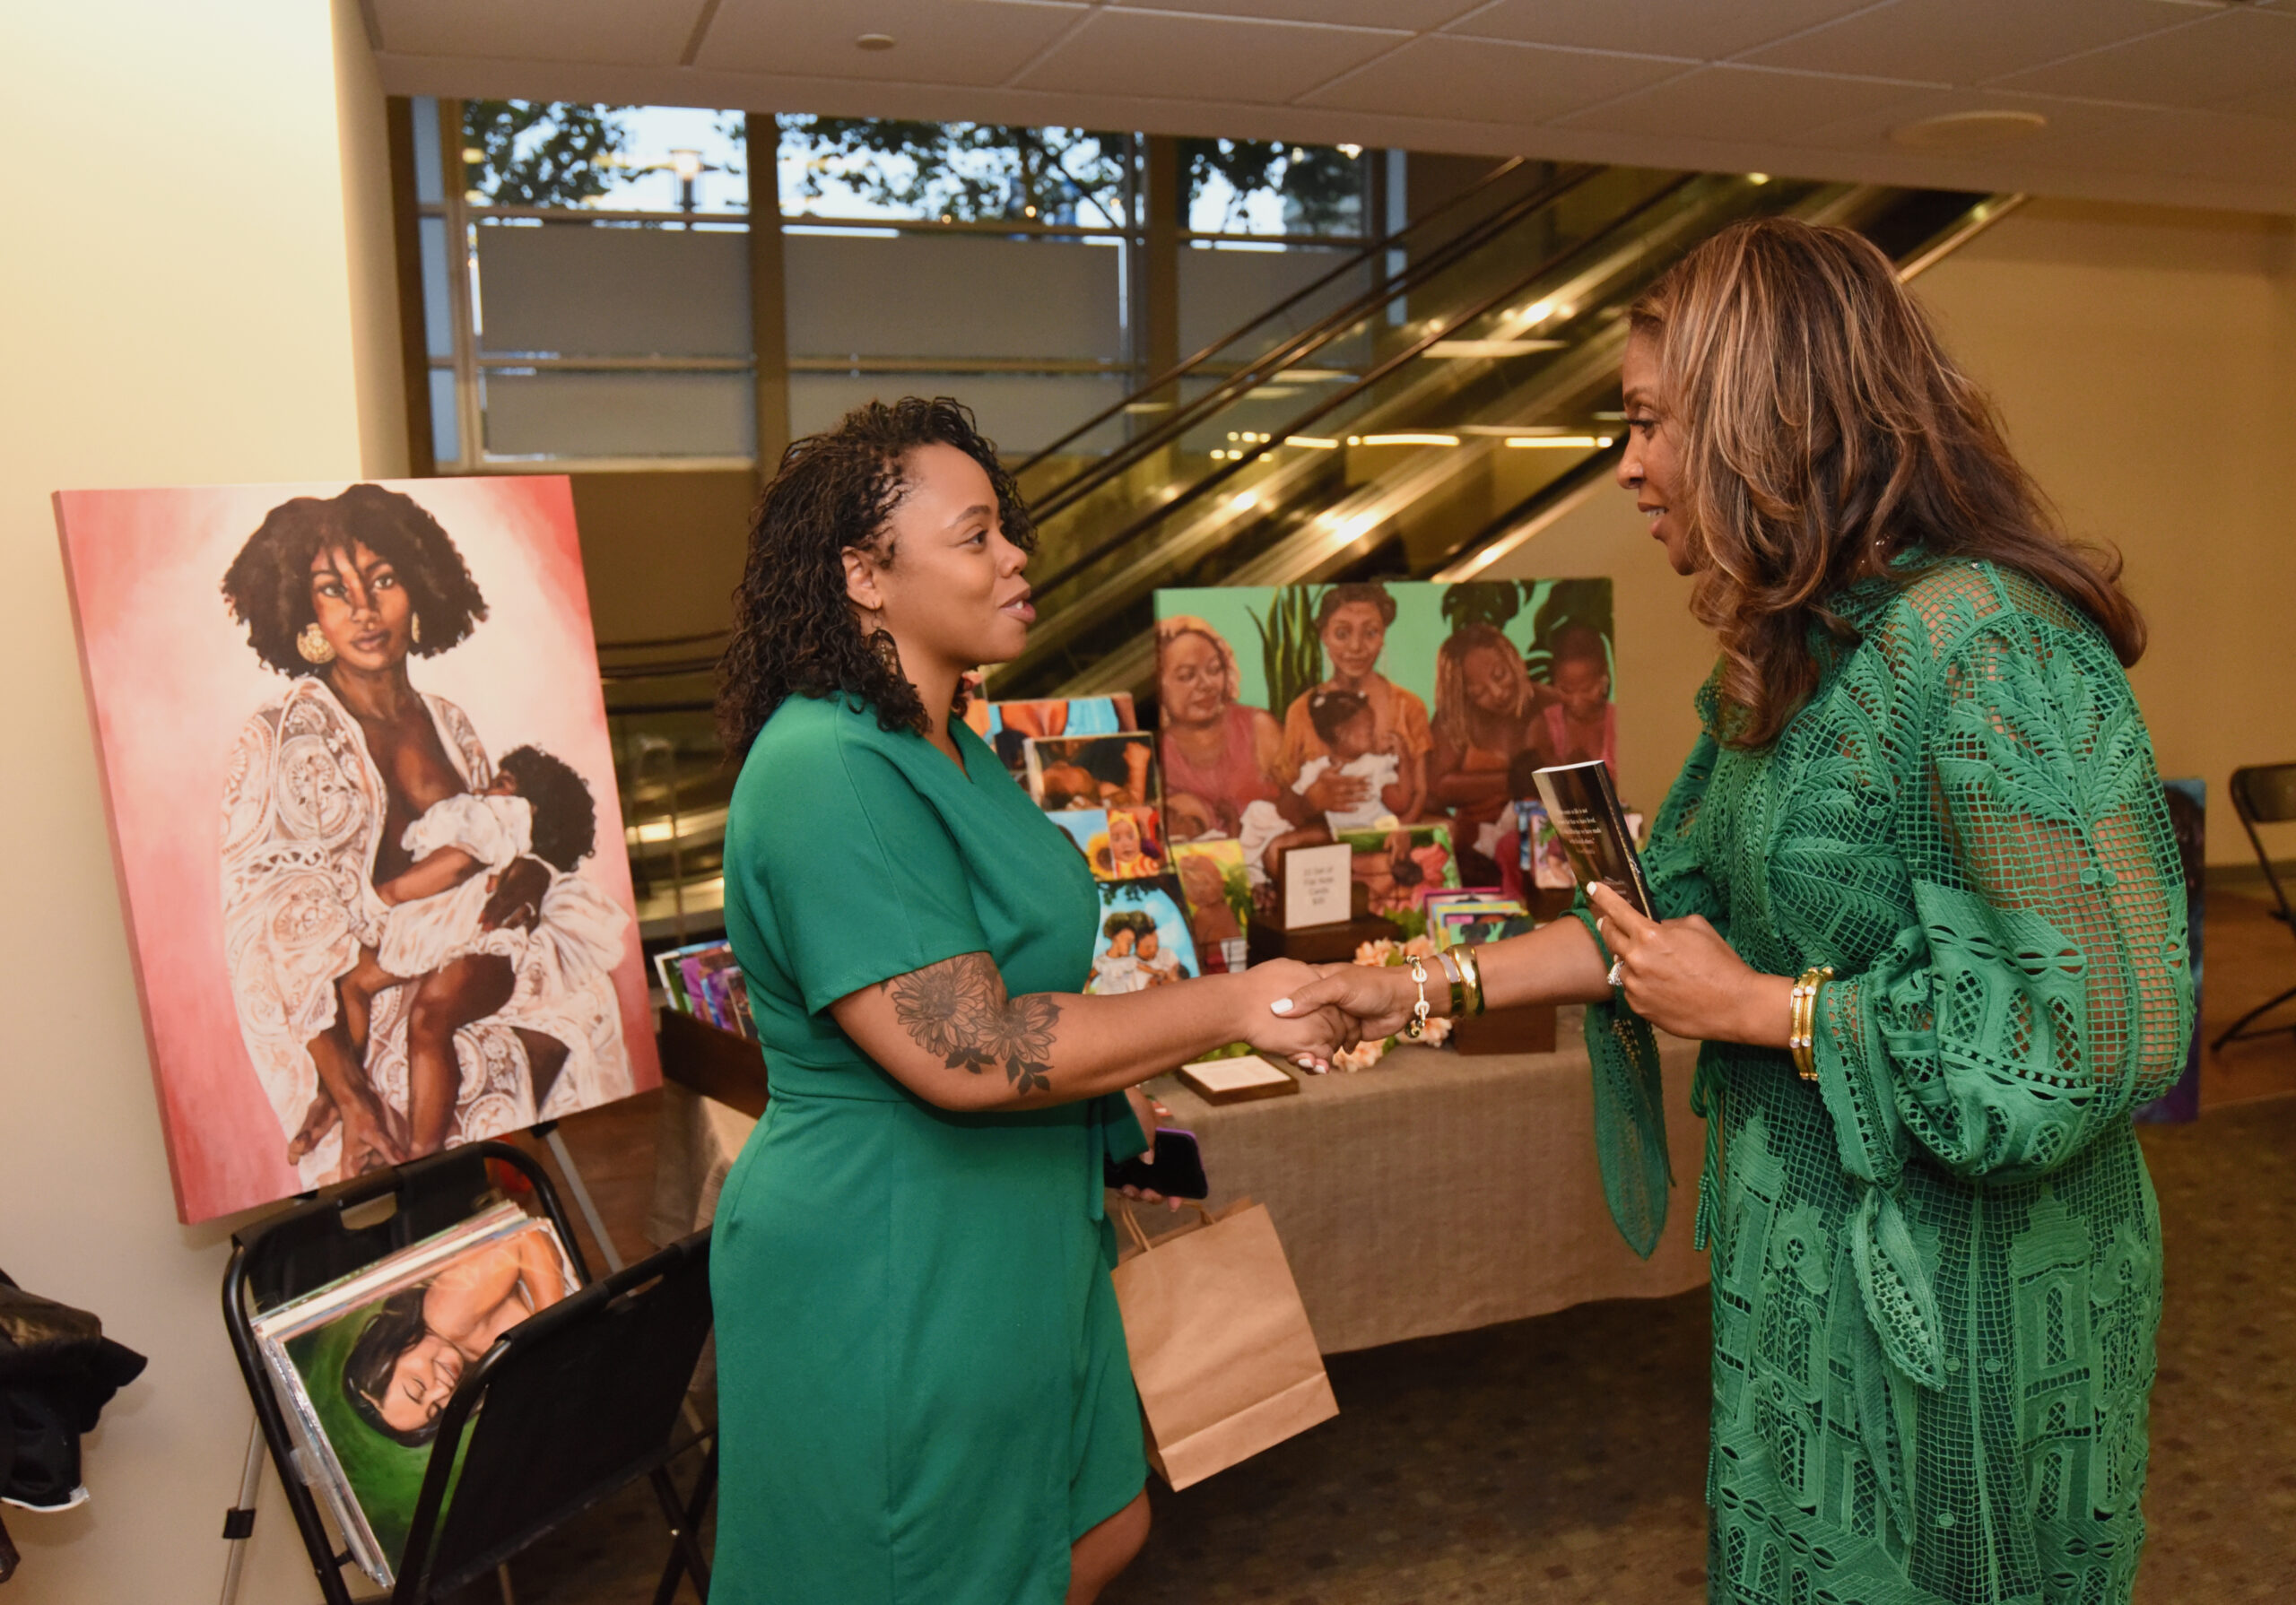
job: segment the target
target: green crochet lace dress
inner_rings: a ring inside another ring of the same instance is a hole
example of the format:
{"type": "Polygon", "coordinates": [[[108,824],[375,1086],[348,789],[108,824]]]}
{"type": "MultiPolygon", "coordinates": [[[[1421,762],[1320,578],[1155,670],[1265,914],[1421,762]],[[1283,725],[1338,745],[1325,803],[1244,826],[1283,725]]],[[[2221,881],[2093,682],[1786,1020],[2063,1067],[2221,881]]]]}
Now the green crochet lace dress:
{"type": "MultiPolygon", "coordinates": [[[[2151,746],[2125,675],[2099,632],[2053,592],[2010,571],[1962,562],[1857,586],[1832,604],[1864,637],[1830,659],[1818,692],[1770,750],[1743,752],[1702,738],[1658,817],[1647,862],[1664,916],[1705,915],[1757,971],[1783,976],[1830,963],[1838,976],[1822,993],[1815,1085],[1798,1078],[1785,1053],[1710,1043],[1702,1054],[1692,1105],[1708,1121],[1697,1240],[1710,1247],[1714,1392],[1709,1472],[1710,1599],[1787,1605],[2126,1601],[2136,1566],[2161,1268],[2157,1208],[2128,1114],[2174,1080],[2192,1028],[2184,891],[2151,746]]],[[[1621,1231],[1647,1255],[1663,1227],[1669,1179],[1657,1060],[1648,1027],[1620,1002],[1588,1010],[1605,1184],[1621,1231]]]]}

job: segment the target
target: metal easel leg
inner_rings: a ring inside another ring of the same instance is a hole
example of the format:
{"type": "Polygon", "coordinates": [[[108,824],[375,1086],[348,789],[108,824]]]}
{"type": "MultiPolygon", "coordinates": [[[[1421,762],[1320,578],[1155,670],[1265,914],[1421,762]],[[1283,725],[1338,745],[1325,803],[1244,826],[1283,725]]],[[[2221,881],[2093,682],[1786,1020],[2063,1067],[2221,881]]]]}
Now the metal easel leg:
{"type": "Polygon", "coordinates": [[[265,1447],[259,1416],[251,1422],[249,1439],[237,1504],[227,1513],[224,1533],[227,1543],[227,1564],[219,1605],[235,1605],[244,1563],[247,1541],[251,1535],[265,1447]]]}
{"type": "Polygon", "coordinates": [[[619,1272],[625,1265],[554,1122],[544,1133],[544,1139],[585,1220],[597,1242],[609,1272],[619,1272]]]}

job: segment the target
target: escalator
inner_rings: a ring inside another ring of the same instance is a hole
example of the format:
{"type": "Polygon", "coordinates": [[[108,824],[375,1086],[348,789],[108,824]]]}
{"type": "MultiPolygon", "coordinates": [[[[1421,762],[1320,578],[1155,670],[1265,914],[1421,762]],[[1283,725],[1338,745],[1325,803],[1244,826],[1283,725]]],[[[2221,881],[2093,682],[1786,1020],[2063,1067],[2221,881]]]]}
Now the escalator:
{"type": "Polygon", "coordinates": [[[1142,393],[1169,405],[1169,415],[1103,460],[1031,491],[1040,532],[1034,572],[1039,620],[1024,656],[993,673],[993,694],[1015,698],[1151,689],[1153,591],[1164,587],[1326,582],[1353,577],[1456,578],[1554,506],[1605,477],[1617,449],[1617,374],[1631,299],[1697,242],[1740,218],[1781,214],[1858,229],[1903,265],[1925,264],[2001,214],[2008,202],[1979,194],[1581,169],[1498,208],[1452,241],[1290,338],[1270,342],[1222,374],[1176,373],[1142,393]]]}
{"type": "MultiPolygon", "coordinates": [[[[1152,593],[1166,587],[1471,577],[1605,483],[1620,447],[1617,375],[1631,300],[1698,242],[1740,218],[1783,214],[1858,229],[1913,275],[2002,215],[2023,197],[1512,161],[1396,234],[1375,241],[1015,468],[1039,530],[1031,571],[1039,618],[1023,656],[991,672],[996,698],[1153,690],[1152,593]],[[1081,448],[1118,422],[1130,438],[1104,454],[1081,448]]],[[[640,921],[650,939],[710,930],[720,921],[722,828],[733,778],[711,730],[711,670],[722,637],[600,645],[640,921]]]]}

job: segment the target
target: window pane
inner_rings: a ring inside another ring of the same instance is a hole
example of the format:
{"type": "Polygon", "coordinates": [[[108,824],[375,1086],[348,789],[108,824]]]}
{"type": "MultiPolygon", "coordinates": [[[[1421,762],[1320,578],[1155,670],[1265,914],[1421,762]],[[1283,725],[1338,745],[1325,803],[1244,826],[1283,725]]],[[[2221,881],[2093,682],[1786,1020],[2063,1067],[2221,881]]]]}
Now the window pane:
{"type": "Polygon", "coordinates": [[[1178,142],[1187,197],[1187,228],[1202,232],[1359,235],[1364,231],[1368,170],[1360,148],[1287,144],[1283,143],[1190,137],[1178,142]]]}
{"type": "Polygon", "coordinates": [[[489,456],[529,458],[662,456],[749,457],[755,451],[754,387],[748,373],[493,372],[484,377],[486,444],[489,456]]]}

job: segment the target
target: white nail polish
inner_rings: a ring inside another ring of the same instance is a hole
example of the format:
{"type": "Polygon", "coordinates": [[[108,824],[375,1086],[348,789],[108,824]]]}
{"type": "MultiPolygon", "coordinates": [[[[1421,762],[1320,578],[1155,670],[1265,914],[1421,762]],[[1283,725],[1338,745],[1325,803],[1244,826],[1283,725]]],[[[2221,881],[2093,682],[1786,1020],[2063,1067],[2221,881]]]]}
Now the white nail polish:
{"type": "Polygon", "coordinates": [[[1289,1015],[1292,1011],[1292,1000],[1287,997],[1274,1001],[1270,1006],[1272,1012],[1280,1015],[1289,1015]]]}

